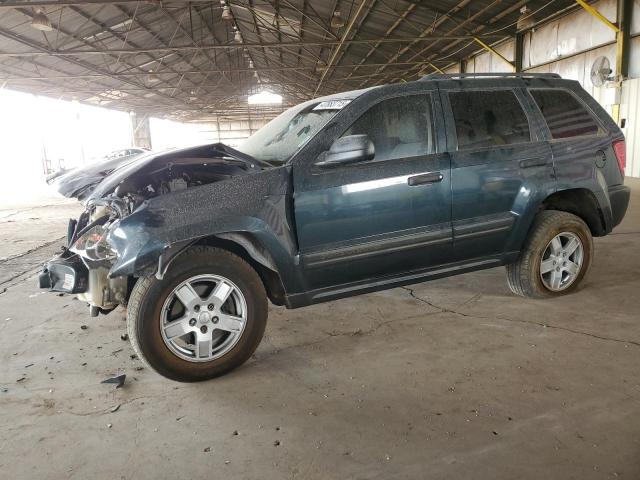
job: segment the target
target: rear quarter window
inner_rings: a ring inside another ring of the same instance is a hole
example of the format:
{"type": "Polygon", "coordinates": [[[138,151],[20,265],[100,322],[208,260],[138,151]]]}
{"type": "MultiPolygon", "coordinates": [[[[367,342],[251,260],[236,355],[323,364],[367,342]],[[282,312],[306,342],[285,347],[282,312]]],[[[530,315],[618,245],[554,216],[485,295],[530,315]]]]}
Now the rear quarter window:
{"type": "Polygon", "coordinates": [[[529,125],[527,117],[515,94],[512,90],[470,90],[468,91],[456,91],[448,93],[454,120],[458,143],[458,149],[472,149],[529,142],[531,138],[529,125]]]}
{"type": "Polygon", "coordinates": [[[592,135],[598,135],[604,132],[590,111],[581,101],[568,91],[556,89],[531,89],[530,92],[533,98],[541,112],[548,126],[552,139],[564,139],[592,135]]]}

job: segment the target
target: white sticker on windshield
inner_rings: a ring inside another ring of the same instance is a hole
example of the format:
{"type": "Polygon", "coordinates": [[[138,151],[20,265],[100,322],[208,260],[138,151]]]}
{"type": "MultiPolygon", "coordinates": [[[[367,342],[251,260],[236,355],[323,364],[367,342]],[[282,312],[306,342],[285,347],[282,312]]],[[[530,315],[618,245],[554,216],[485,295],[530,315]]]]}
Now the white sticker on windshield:
{"type": "Polygon", "coordinates": [[[348,104],[352,100],[348,99],[344,99],[340,100],[330,100],[321,102],[313,108],[314,111],[323,110],[339,110],[348,104]]]}

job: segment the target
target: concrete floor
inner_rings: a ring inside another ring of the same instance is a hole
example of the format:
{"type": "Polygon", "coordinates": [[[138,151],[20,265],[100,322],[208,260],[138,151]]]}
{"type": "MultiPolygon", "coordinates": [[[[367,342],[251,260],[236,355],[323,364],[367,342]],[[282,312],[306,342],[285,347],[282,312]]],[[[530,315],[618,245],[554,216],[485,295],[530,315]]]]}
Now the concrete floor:
{"type": "Polygon", "coordinates": [[[65,233],[65,219],[79,210],[76,204],[63,202],[49,207],[0,211],[0,297],[0,472],[4,478],[152,479],[163,478],[293,479],[572,479],[640,478],[640,310],[637,299],[640,291],[640,181],[628,180],[635,190],[625,222],[610,236],[596,240],[596,256],[590,277],[580,293],[548,302],[519,299],[508,292],[503,268],[450,278],[293,311],[272,307],[266,336],[252,361],[226,377],[200,384],[172,383],[141,367],[127,342],[119,339],[125,328],[123,311],[91,319],[84,304],[71,298],[40,293],[35,286],[34,268],[56,248],[50,242],[65,233]],[[118,390],[99,381],[115,373],[127,373],[126,385],[118,390]]]}

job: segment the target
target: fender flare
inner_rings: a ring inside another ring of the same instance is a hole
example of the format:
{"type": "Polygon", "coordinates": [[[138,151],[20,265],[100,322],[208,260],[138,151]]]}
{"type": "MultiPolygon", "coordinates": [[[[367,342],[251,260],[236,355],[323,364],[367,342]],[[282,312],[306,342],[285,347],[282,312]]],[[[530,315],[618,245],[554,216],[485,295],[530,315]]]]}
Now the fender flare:
{"type": "Polygon", "coordinates": [[[158,259],[158,266],[155,277],[161,281],[172,262],[183,253],[186,249],[207,239],[215,238],[229,241],[238,245],[244,249],[252,260],[280,276],[280,272],[269,251],[252,235],[246,232],[222,232],[175,243],[167,247],[160,255],[158,259]]]}

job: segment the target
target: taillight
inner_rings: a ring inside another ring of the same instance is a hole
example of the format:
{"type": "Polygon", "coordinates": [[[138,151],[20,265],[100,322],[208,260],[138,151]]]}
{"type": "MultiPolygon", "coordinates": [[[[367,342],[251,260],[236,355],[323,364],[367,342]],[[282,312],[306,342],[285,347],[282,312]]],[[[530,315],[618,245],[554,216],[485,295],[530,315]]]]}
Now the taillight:
{"type": "Polygon", "coordinates": [[[622,174],[624,177],[626,165],[626,146],[624,140],[620,140],[618,141],[614,141],[612,145],[622,174]]]}

